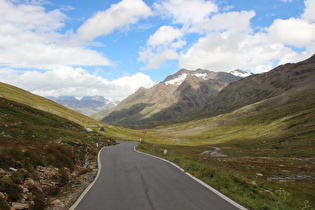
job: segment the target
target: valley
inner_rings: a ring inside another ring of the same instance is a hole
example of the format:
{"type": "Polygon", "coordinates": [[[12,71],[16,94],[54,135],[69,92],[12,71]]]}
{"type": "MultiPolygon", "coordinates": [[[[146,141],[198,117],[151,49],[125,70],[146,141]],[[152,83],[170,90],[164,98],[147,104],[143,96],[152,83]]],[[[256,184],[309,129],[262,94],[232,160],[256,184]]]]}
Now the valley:
{"type": "Polygon", "coordinates": [[[0,182],[0,209],[8,209],[17,203],[26,205],[31,209],[58,206],[58,200],[71,204],[79,194],[75,195],[72,201],[65,201],[65,195],[73,193],[76,186],[92,181],[96,171],[96,156],[101,147],[115,145],[117,140],[138,141],[142,139],[136,149],[170,160],[188,172],[249,209],[313,209],[315,205],[314,201],[315,157],[314,149],[315,141],[315,55],[308,59],[299,63],[282,65],[266,73],[240,78],[227,73],[221,74],[199,70],[193,71],[181,70],[150,89],[141,88],[124,100],[119,105],[100,114],[105,116],[101,122],[74,111],[52,101],[7,84],[0,83],[1,114],[0,121],[0,160],[1,175],[0,182]],[[42,181],[47,178],[51,184],[42,181]]]}

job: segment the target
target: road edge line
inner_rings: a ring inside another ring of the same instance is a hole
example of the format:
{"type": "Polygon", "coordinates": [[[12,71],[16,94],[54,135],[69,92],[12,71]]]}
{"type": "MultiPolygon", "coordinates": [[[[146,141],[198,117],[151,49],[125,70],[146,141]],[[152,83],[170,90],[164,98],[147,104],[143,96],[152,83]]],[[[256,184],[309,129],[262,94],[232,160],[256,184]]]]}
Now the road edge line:
{"type": "Polygon", "coordinates": [[[143,152],[136,150],[137,145],[136,147],[135,145],[134,150],[134,151],[139,153],[143,154],[159,159],[168,163],[174,166],[196,181],[200,184],[202,185],[220,197],[228,202],[241,210],[247,210],[247,208],[246,208],[230,198],[220,192],[212,187],[201,180],[195,177],[189,173],[187,172],[185,172],[185,170],[176,164],[166,159],[143,152]]]}
{"type": "Polygon", "coordinates": [[[98,170],[97,174],[92,183],[89,184],[89,185],[78,198],[74,204],[68,209],[70,210],[74,210],[81,201],[83,198],[92,187],[98,178],[101,170],[101,166],[100,155],[102,150],[106,148],[104,146],[98,153],[98,161],[97,159],[98,166],[98,170]]]}

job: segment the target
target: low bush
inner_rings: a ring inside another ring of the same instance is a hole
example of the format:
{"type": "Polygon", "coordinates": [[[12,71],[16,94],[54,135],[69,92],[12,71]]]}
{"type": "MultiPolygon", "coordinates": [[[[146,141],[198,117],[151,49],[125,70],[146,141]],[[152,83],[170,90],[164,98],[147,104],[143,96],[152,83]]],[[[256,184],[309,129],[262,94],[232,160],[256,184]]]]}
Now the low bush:
{"type": "Polygon", "coordinates": [[[17,201],[21,198],[22,188],[21,188],[9,178],[3,178],[1,179],[0,180],[0,192],[6,192],[8,196],[8,201],[12,202],[16,202],[17,201]]]}

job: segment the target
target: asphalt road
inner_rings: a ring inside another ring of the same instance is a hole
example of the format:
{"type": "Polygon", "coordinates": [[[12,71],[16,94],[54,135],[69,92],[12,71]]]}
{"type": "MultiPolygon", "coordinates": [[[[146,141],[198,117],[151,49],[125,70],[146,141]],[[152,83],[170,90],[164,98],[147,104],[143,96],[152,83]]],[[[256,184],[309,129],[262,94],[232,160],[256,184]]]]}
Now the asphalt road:
{"type": "Polygon", "coordinates": [[[187,210],[200,210],[204,209],[211,210],[221,210],[239,209],[187,175],[182,171],[169,163],[153,157],[133,151],[137,143],[133,142],[119,142],[119,145],[103,148],[100,154],[101,169],[96,181],[75,208],[75,210],[187,210]]]}

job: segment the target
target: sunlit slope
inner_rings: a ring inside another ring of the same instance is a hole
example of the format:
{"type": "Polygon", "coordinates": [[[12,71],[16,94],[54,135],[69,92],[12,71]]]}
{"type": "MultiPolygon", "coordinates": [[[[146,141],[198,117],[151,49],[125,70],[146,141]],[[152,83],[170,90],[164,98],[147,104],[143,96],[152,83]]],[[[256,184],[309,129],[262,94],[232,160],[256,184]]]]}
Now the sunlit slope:
{"type": "Polygon", "coordinates": [[[48,112],[54,114],[72,121],[77,123],[85,127],[98,127],[103,124],[91,118],[79,113],[72,110],[54,102],[47,99],[31,93],[22,89],[0,82],[0,97],[2,97],[14,101],[30,106],[34,108],[48,112]]]}
{"type": "Polygon", "coordinates": [[[315,144],[315,99],[314,84],[310,83],[308,85],[285,93],[279,96],[273,97],[241,108],[235,111],[213,117],[167,127],[161,127],[153,133],[171,138],[170,142],[174,142],[173,138],[184,144],[197,145],[211,144],[230,145],[230,151],[234,150],[248,155],[253,155],[294,156],[298,157],[302,156],[313,157],[315,154],[314,148],[315,144]]]}

